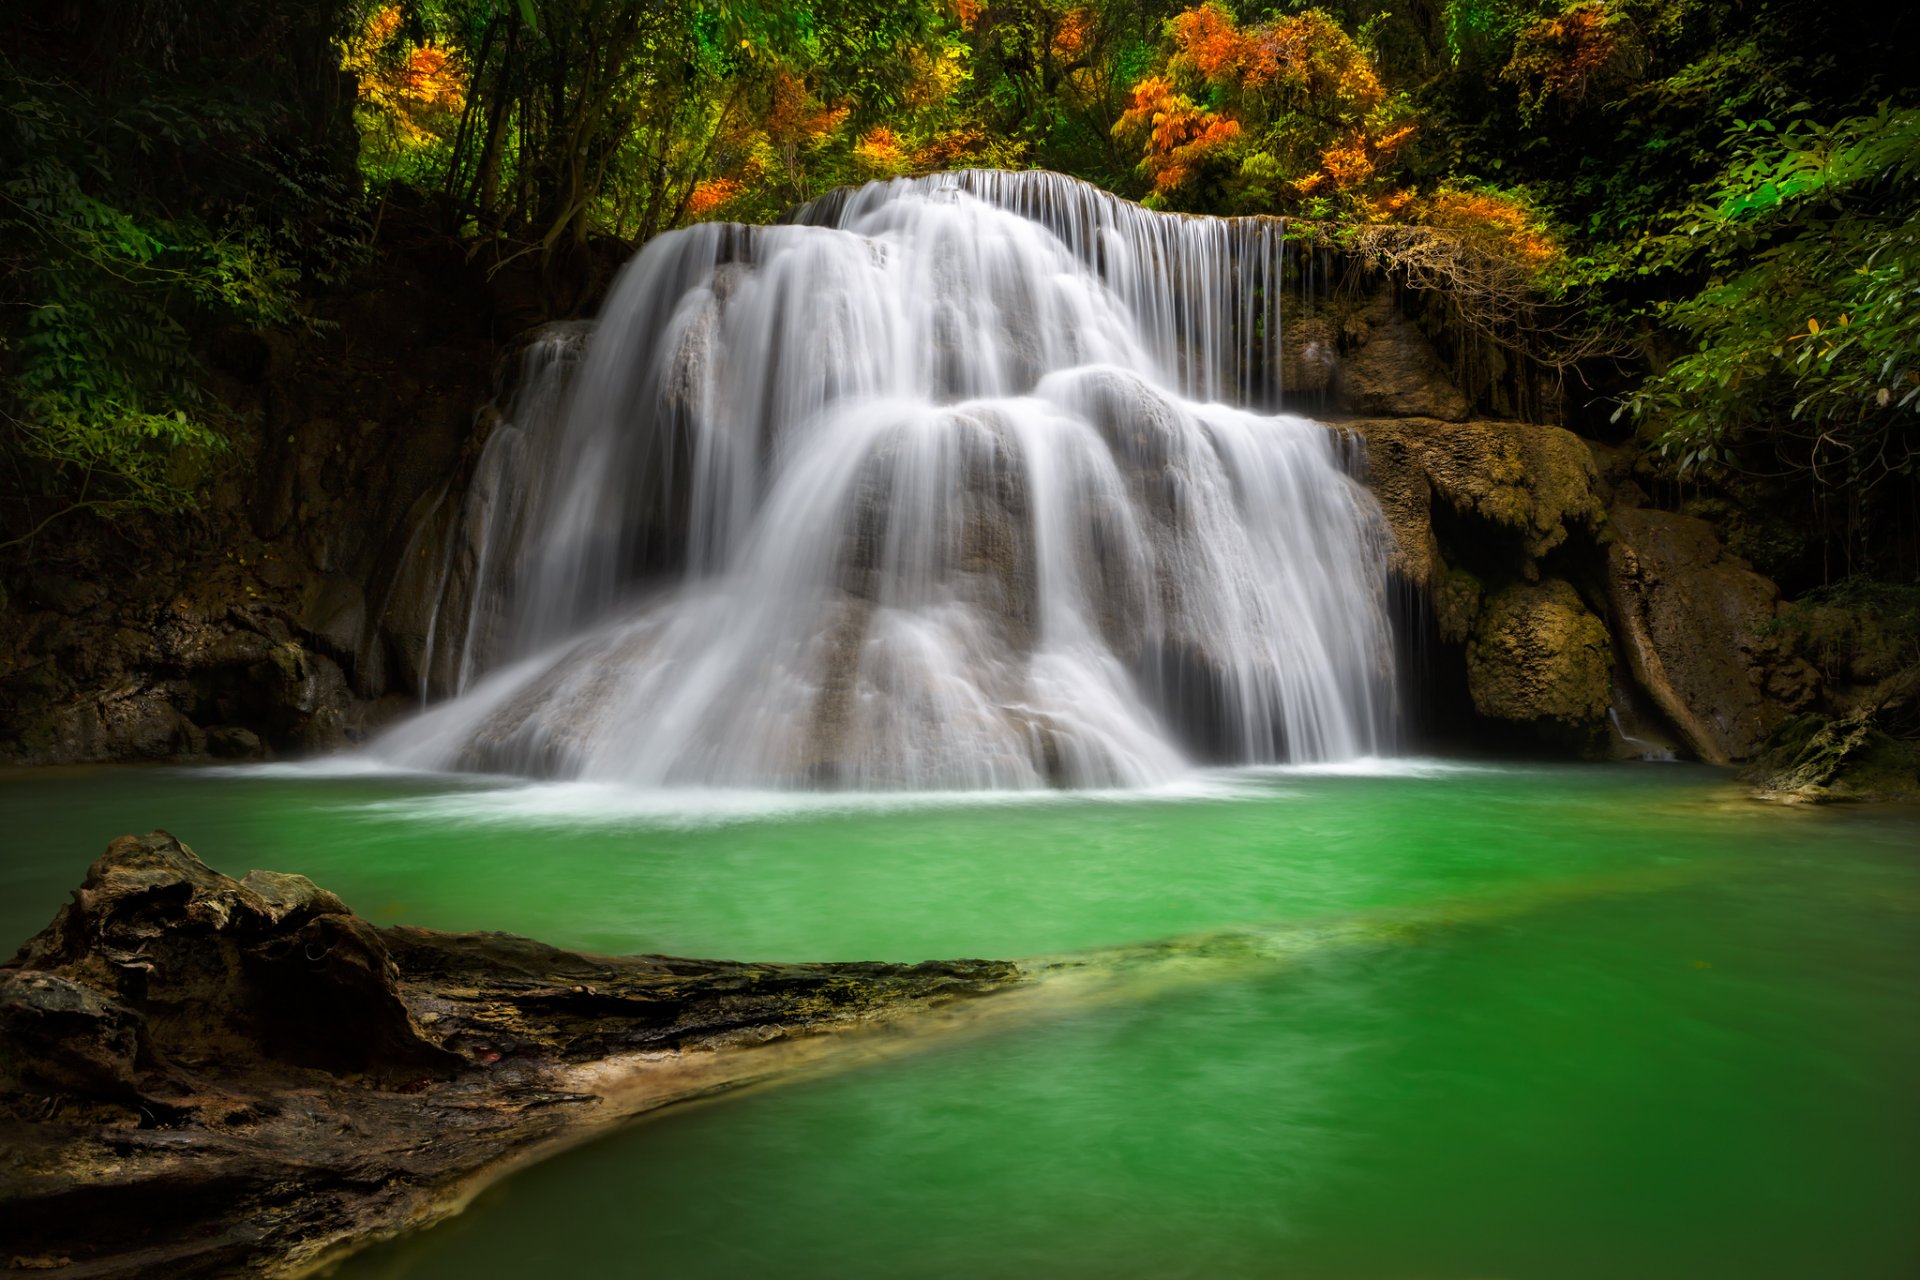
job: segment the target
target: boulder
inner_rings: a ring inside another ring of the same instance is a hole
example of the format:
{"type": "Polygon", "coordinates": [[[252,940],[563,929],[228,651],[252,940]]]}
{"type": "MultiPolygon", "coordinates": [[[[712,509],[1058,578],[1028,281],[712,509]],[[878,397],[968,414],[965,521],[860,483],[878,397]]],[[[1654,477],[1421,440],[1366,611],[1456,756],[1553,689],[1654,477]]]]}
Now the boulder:
{"type": "Polygon", "coordinates": [[[1588,609],[1572,586],[1558,579],[1513,584],[1486,598],[1467,646],[1468,685],[1475,709],[1486,718],[1522,726],[1546,739],[1590,753],[1603,740],[1610,697],[1611,644],[1605,625],[1588,609]]]}

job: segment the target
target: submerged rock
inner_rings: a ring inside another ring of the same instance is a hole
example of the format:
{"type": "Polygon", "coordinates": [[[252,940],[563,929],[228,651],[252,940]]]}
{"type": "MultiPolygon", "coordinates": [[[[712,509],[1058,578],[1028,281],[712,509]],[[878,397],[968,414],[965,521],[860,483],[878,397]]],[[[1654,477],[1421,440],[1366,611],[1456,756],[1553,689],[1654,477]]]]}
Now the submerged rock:
{"type": "Polygon", "coordinates": [[[350,1249],[452,1213],[487,1178],[645,1111],[770,1077],[817,1061],[827,1034],[880,1027],[942,1004],[1015,987],[1025,975],[1008,962],[768,964],[587,956],[504,934],[374,927],[303,876],[254,872],[238,882],[213,870],[166,832],[115,840],[53,923],[0,969],[0,1259],[86,1277],[299,1276],[325,1268],[350,1249]]]}

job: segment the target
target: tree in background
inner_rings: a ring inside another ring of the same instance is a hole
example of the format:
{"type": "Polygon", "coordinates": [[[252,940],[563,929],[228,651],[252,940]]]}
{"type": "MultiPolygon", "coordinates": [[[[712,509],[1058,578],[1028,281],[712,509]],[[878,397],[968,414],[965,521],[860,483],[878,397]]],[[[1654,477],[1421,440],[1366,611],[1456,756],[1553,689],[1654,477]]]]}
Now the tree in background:
{"type": "Polygon", "coordinates": [[[0,20],[0,423],[9,482],[0,492],[0,541],[18,543],[66,512],[188,511],[211,456],[220,452],[231,424],[205,386],[193,336],[212,327],[299,324],[301,284],[333,277],[353,262],[360,233],[352,169],[355,142],[345,84],[330,49],[346,18],[338,0],[239,0],[216,8],[167,0],[126,7],[105,21],[93,6],[62,2],[8,6],[0,20]]]}
{"type": "Polygon", "coordinates": [[[1863,563],[1916,484],[1907,437],[1919,406],[1900,354],[1920,346],[1912,295],[1914,85],[1901,60],[1920,17],[1797,0],[1322,0],[1318,4],[1167,0],[243,0],[216,11],[151,0],[115,23],[87,23],[74,0],[10,9],[0,28],[0,387],[14,531],[66,509],[181,508],[231,427],[203,388],[194,341],[223,325],[304,325],[307,295],[351,266],[391,192],[431,205],[443,230],[478,260],[578,275],[596,236],[632,243],[701,218],[765,221],[840,184],[970,165],[1055,168],[1170,210],[1305,217],[1415,283],[1445,288],[1480,335],[1568,374],[1573,423],[1593,433],[1637,429],[1665,475],[1813,525],[1826,493],[1847,494],[1845,563],[1863,563]]]}

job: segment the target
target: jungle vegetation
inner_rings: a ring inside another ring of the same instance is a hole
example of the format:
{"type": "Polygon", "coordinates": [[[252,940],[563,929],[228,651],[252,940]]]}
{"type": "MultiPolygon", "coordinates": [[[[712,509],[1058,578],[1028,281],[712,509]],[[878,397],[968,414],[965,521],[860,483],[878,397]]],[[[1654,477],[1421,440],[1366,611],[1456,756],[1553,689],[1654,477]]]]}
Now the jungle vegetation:
{"type": "Polygon", "coordinates": [[[311,300],[357,269],[391,199],[422,205],[473,260],[568,272],[599,237],[634,243],[697,219],[763,221],[839,185],[961,166],[1043,167],[1075,175],[1161,209],[1306,218],[1394,270],[1437,273],[1496,308],[1504,341],[1570,378],[1567,406],[1583,429],[1637,442],[1649,482],[1730,513],[1737,547],[1800,588],[1852,574],[1913,578],[1920,381],[1920,103],[1904,60],[1917,24],[1911,13],[1785,0],[1320,0],[1319,4],[1175,0],[536,0],[132,0],[101,7],[55,0],[0,17],[0,415],[6,462],[0,540],[18,543],[70,513],[190,512],[236,425],[202,376],[205,344],[226,327],[313,327],[311,300]]]}

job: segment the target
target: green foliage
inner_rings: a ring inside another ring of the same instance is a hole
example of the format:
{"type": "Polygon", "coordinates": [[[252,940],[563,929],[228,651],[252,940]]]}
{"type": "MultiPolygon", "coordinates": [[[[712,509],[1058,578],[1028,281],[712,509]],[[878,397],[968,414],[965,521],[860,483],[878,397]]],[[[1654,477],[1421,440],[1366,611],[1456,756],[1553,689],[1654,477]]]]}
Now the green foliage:
{"type": "Polygon", "coordinates": [[[1731,159],[1706,200],[1687,209],[1657,247],[1679,265],[1702,263],[1709,281],[1698,294],[1657,308],[1663,318],[1694,345],[1636,391],[1628,403],[1654,434],[1658,448],[1683,471],[1737,464],[1740,447],[1761,440],[1784,462],[1808,468],[1829,484],[1873,484],[1888,473],[1911,475],[1920,449],[1914,430],[1920,423],[1920,109],[1881,109],[1826,124],[1803,117],[1778,130],[1766,120],[1743,123],[1730,138],[1731,159]]]}
{"type": "Polygon", "coordinates": [[[283,325],[300,320],[300,284],[339,275],[356,251],[355,197],[308,141],[314,133],[282,95],[264,96],[245,73],[215,74],[238,48],[250,49],[271,81],[278,50],[260,45],[262,28],[293,29],[328,20],[324,5],[281,10],[242,3],[215,24],[195,12],[158,5],[104,37],[77,34],[62,6],[0,22],[9,54],[0,58],[0,327],[0,440],[14,483],[0,521],[18,537],[77,507],[109,513],[186,510],[208,459],[225,448],[219,404],[207,392],[194,344],[210,327],[283,325]]]}

